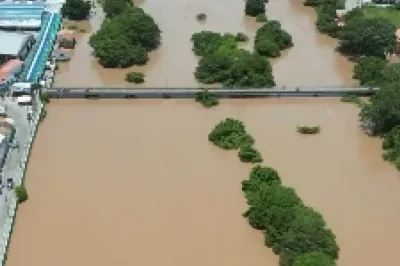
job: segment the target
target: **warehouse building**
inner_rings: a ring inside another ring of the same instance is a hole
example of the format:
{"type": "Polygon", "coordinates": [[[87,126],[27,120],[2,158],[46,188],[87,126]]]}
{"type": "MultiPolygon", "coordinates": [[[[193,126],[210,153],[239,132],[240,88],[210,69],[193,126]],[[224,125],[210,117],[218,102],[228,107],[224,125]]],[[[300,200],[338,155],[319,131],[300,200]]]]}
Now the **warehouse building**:
{"type": "Polygon", "coordinates": [[[24,60],[33,46],[35,42],[35,38],[33,34],[29,33],[11,32],[4,31],[0,31],[0,66],[10,60],[15,59],[24,60]]]}

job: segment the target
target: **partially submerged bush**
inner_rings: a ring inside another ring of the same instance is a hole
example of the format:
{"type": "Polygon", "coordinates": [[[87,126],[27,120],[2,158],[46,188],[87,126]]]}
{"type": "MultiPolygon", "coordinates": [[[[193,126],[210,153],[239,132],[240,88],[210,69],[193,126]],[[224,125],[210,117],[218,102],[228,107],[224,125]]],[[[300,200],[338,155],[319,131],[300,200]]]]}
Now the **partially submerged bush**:
{"type": "Polygon", "coordinates": [[[205,13],[200,13],[196,15],[196,19],[199,21],[203,21],[206,20],[207,16],[205,13]]]}
{"type": "Polygon", "coordinates": [[[265,9],[265,0],[246,0],[245,9],[245,14],[249,16],[255,17],[260,14],[264,14],[266,10],[265,9]]]}
{"type": "Polygon", "coordinates": [[[336,266],[335,262],[332,258],[325,254],[321,252],[317,251],[311,251],[313,252],[305,253],[303,254],[298,256],[294,262],[293,266],[336,266]]]}
{"type": "Polygon", "coordinates": [[[280,23],[277,21],[269,21],[259,28],[257,31],[254,44],[255,51],[259,54],[263,56],[272,57],[276,57],[280,55],[280,51],[289,48],[293,46],[292,38],[286,31],[282,29],[280,23]]]}
{"type": "Polygon", "coordinates": [[[254,144],[254,139],[248,134],[246,132],[244,124],[240,121],[235,119],[230,118],[226,118],[226,119],[217,124],[210,134],[208,135],[208,139],[215,145],[223,149],[237,149],[242,146],[246,146],[254,144]]]}
{"type": "Polygon", "coordinates": [[[239,157],[242,162],[259,163],[263,161],[262,157],[260,152],[251,146],[245,145],[247,146],[244,146],[240,147],[238,154],[239,157]]]}
{"type": "Polygon", "coordinates": [[[139,72],[130,72],[126,74],[125,79],[127,82],[132,83],[139,84],[144,82],[145,75],[143,73],[139,72]]]}
{"type": "Polygon", "coordinates": [[[241,33],[237,33],[235,39],[238,42],[246,42],[250,39],[248,37],[245,33],[239,32],[241,33]]]}
{"type": "Polygon", "coordinates": [[[40,99],[42,103],[46,103],[46,104],[50,102],[50,97],[49,93],[43,91],[41,92],[40,93],[40,99]]]}
{"type": "Polygon", "coordinates": [[[363,102],[359,97],[355,95],[350,94],[345,96],[344,95],[341,99],[341,102],[350,103],[354,103],[360,106],[362,106],[363,102]]]}
{"type": "Polygon", "coordinates": [[[27,200],[28,198],[28,194],[26,189],[24,185],[19,185],[14,188],[14,191],[17,198],[17,202],[20,203],[21,203],[27,200]]]}
{"type": "Polygon", "coordinates": [[[297,132],[301,134],[316,134],[320,133],[320,126],[297,126],[297,132]]]}
{"type": "Polygon", "coordinates": [[[211,93],[207,90],[202,90],[196,94],[196,98],[195,100],[200,103],[205,107],[211,107],[215,106],[219,104],[219,101],[216,95],[212,93],[211,93]]]}
{"type": "Polygon", "coordinates": [[[249,178],[248,180],[243,180],[242,183],[242,191],[245,193],[246,197],[247,197],[259,190],[261,185],[264,184],[270,185],[275,184],[280,184],[281,182],[280,178],[276,170],[272,169],[274,168],[264,167],[259,165],[254,167],[253,167],[250,173],[249,178]]]}
{"type": "Polygon", "coordinates": [[[258,16],[257,14],[256,21],[256,22],[263,23],[268,21],[268,19],[266,15],[264,14],[259,14],[258,16]]]}

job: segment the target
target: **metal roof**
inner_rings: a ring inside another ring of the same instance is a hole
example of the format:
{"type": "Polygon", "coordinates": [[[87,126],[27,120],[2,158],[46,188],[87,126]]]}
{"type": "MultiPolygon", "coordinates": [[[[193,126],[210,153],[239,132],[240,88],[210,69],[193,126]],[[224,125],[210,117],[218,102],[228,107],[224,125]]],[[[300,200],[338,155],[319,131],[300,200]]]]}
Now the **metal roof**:
{"type": "Polygon", "coordinates": [[[14,32],[0,31],[0,54],[9,55],[18,55],[19,52],[21,48],[28,39],[33,37],[33,34],[21,33],[14,32]]]}

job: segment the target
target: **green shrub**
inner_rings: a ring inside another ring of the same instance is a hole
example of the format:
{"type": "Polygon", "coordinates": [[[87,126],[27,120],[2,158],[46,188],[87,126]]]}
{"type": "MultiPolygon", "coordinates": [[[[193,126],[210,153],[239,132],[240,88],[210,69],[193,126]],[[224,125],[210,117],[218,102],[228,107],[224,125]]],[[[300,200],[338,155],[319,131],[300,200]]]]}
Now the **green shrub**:
{"type": "Polygon", "coordinates": [[[238,154],[239,157],[242,162],[259,163],[263,161],[262,157],[260,152],[251,146],[246,145],[240,147],[238,154]]]}
{"type": "Polygon", "coordinates": [[[14,191],[17,198],[17,202],[20,203],[21,203],[27,200],[28,198],[28,194],[26,189],[25,186],[21,185],[14,187],[14,191]]]}
{"type": "Polygon", "coordinates": [[[268,19],[266,15],[264,14],[259,14],[258,16],[257,14],[256,21],[256,22],[263,23],[268,21],[268,19]]]}
{"type": "MultiPolygon", "coordinates": [[[[387,64],[386,60],[381,58],[370,56],[364,56],[357,59],[356,64],[353,71],[353,78],[358,79],[361,85],[370,86],[375,86],[383,81],[383,73],[382,73],[385,68],[387,64]]],[[[386,72],[390,71],[388,68],[386,72]]]]}
{"type": "Polygon", "coordinates": [[[246,0],[245,9],[245,14],[249,16],[255,17],[260,14],[264,14],[266,10],[265,9],[265,1],[263,0],[246,0]]]}
{"type": "Polygon", "coordinates": [[[284,266],[292,265],[297,257],[302,254],[317,251],[325,254],[333,259],[337,259],[339,250],[336,242],[336,238],[332,231],[326,228],[325,222],[322,216],[311,208],[299,205],[295,209],[295,218],[291,220],[287,230],[280,236],[276,244],[277,250],[280,250],[280,264],[284,266]]]}
{"type": "Polygon", "coordinates": [[[46,92],[42,91],[41,93],[40,91],[40,99],[42,103],[46,104],[50,102],[50,95],[46,92]]]}
{"type": "Polygon", "coordinates": [[[278,216],[282,218],[282,214],[294,218],[292,214],[295,212],[291,209],[301,203],[301,199],[298,197],[293,189],[282,186],[278,184],[269,185],[268,183],[261,183],[257,189],[247,195],[247,201],[249,205],[249,209],[243,214],[247,218],[251,226],[256,229],[263,230],[267,229],[267,224],[271,228],[276,226],[276,230],[280,230],[280,226],[286,226],[291,221],[287,219],[286,223],[282,223],[282,219],[276,219],[278,216]]]}
{"type": "Polygon", "coordinates": [[[320,133],[320,126],[297,126],[297,132],[301,134],[316,134],[320,133]]]}
{"type": "Polygon", "coordinates": [[[249,178],[248,180],[243,180],[242,183],[242,191],[245,193],[246,197],[258,190],[262,183],[263,184],[271,185],[274,184],[280,184],[281,181],[279,176],[277,172],[273,168],[265,167],[258,165],[254,167],[253,167],[250,173],[249,178]]]}
{"type": "Polygon", "coordinates": [[[241,33],[237,33],[235,39],[238,42],[246,42],[250,39],[248,37],[245,33],[239,32],[241,33]]]}
{"type": "Polygon", "coordinates": [[[130,72],[126,74],[125,79],[127,82],[132,83],[139,84],[144,82],[145,75],[143,73],[137,72],[130,72]]]}
{"type": "Polygon", "coordinates": [[[248,134],[246,132],[244,124],[240,121],[235,119],[230,118],[226,118],[226,119],[217,124],[210,134],[208,135],[208,139],[215,145],[223,149],[229,150],[232,149],[237,149],[242,146],[251,145],[254,143],[254,139],[248,134]]]}
{"type": "Polygon", "coordinates": [[[293,266],[336,266],[335,262],[332,258],[321,252],[316,251],[312,251],[312,252],[302,254],[297,257],[294,262],[293,266]]]}
{"type": "Polygon", "coordinates": [[[207,90],[202,90],[196,94],[196,102],[201,103],[203,106],[208,108],[211,107],[215,106],[219,104],[219,101],[216,95],[212,93],[211,93],[207,90]]]}
{"type": "Polygon", "coordinates": [[[364,103],[362,100],[362,99],[355,95],[350,94],[342,97],[341,98],[341,102],[349,103],[353,103],[358,105],[358,106],[362,107],[364,103]]]}
{"type": "Polygon", "coordinates": [[[272,57],[276,57],[280,55],[280,51],[289,48],[293,46],[292,37],[285,31],[281,27],[280,23],[276,21],[269,21],[259,28],[256,34],[254,46],[257,53],[263,56],[272,57]]]}

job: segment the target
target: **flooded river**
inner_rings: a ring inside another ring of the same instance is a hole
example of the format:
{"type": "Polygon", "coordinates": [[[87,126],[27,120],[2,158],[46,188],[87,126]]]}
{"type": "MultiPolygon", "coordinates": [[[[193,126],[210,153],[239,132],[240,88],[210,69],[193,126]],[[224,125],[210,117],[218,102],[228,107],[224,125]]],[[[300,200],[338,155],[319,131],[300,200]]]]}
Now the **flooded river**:
{"type": "MultiPolygon", "coordinates": [[[[97,10],[96,14],[91,20],[89,25],[78,25],[88,31],[84,34],[78,33],[78,43],[70,63],[61,63],[55,82],[56,86],[95,86],[132,87],[136,86],[124,81],[125,73],[132,71],[143,71],[146,75],[146,83],[137,86],[142,87],[200,87],[193,76],[198,60],[192,51],[191,35],[202,30],[209,30],[219,32],[245,32],[250,38],[248,47],[250,50],[256,31],[261,24],[255,22],[254,18],[244,16],[244,0],[172,0],[168,1],[156,0],[134,1],[147,12],[152,15],[162,31],[162,44],[159,49],[150,54],[150,60],[146,66],[123,69],[103,69],[91,55],[91,49],[87,42],[91,33],[99,28],[103,17],[101,10],[97,10]],[[204,22],[198,22],[195,15],[199,13],[206,13],[208,19],[204,22]]],[[[294,47],[284,53],[282,57],[273,61],[274,75],[278,86],[315,86],[350,85],[355,83],[352,79],[352,63],[334,51],[337,45],[337,41],[316,32],[314,23],[316,18],[314,9],[302,6],[303,0],[271,0],[267,7],[267,14],[270,19],[279,20],[284,28],[293,36],[294,47]]]]}
{"type": "Polygon", "coordinates": [[[225,100],[215,109],[207,110],[188,100],[74,101],[54,101],[50,104],[48,117],[40,127],[28,169],[26,184],[31,198],[20,207],[6,266],[54,266],[164,265],[179,266],[193,265],[278,266],[277,258],[263,243],[262,234],[250,228],[241,214],[247,208],[239,182],[247,177],[250,166],[240,162],[236,153],[221,150],[208,143],[207,135],[216,123],[227,116],[243,120],[256,140],[256,146],[262,153],[266,163],[279,171],[285,184],[295,187],[303,200],[321,212],[336,235],[341,249],[339,266],[398,266],[398,240],[400,236],[400,184],[398,171],[381,159],[380,140],[366,137],[358,127],[357,107],[351,104],[344,104],[335,99],[271,99],[267,100],[225,100]],[[322,133],[315,136],[302,136],[297,134],[295,127],[302,124],[321,125],[322,133]]]}

